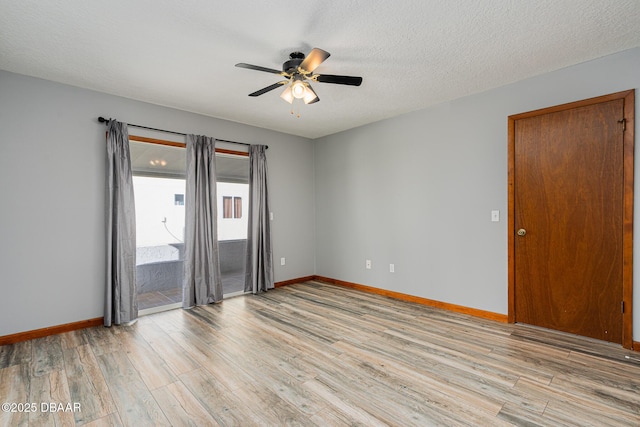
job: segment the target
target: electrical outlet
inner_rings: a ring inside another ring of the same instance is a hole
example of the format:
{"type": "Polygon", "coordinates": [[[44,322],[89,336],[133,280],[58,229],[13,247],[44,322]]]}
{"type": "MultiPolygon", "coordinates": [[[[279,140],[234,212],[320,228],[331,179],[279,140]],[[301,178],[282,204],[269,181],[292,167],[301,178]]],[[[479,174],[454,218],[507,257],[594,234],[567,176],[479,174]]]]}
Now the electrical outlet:
{"type": "Polygon", "coordinates": [[[366,261],[365,265],[366,269],[371,269],[372,267],[372,261],[370,260],[366,260],[366,261]]]}
{"type": "Polygon", "coordinates": [[[389,269],[390,272],[393,273],[395,272],[395,266],[394,264],[390,264],[389,269]]]}
{"type": "Polygon", "coordinates": [[[284,266],[286,263],[285,257],[281,257],[281,266],[284,266]]]}

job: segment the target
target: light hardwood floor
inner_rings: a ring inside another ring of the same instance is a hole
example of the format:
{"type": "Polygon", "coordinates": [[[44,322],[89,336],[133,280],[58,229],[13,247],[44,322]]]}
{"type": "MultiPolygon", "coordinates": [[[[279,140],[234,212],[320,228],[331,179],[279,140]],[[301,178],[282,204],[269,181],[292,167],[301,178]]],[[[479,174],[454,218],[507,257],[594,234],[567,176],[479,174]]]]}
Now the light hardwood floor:
{"type": "Polygon", "coordinates": [[[408,426],[455,425],[640,426],[640,354],[598,341],[523,326],[497,323],[317,282],[282,287],[261,295],[231,298],[217,305],[148,315],[130,327],[92,328],[0,347],[0,402],[36,403],[38,410],[32,413],[0,413],[1,426],[110,425],[142,426],[146,425],[245,426],[315,425],[408,426]],[[41,412],[42,403],[80,403],[79,412],[41,412]]]}

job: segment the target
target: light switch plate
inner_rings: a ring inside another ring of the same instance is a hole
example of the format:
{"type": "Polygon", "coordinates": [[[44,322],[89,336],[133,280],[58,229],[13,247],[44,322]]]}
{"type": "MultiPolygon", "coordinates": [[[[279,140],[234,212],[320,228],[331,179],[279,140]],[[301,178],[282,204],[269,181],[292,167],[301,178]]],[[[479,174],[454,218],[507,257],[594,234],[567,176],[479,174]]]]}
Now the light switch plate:
{"type": "Polygon", "coordinates": [[[498,210],[492,210],[491,213],[491,221],[494,222],[499,222],[500,220],[500,211],[498,210]]]}

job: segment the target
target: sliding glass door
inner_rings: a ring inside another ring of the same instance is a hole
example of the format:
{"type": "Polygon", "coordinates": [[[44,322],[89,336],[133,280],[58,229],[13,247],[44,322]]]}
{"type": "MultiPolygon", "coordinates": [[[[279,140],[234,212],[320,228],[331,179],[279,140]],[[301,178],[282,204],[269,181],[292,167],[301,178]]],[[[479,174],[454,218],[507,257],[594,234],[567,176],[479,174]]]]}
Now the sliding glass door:
{"type": "MultiPolygon", "coordinates": [[[[184,147],[132,141],[130,145],[134,187],[136,216],[136,280],[139,310],[143,314],[164,309],[181,306],[184,250],[185,206],[185,180],[186,158],[184,147]]],[[[216,156],[219,255],[224,297],[244,294],[244,287],[249,204],[249,162],[247,156],[220,152],[216,156]]]]}

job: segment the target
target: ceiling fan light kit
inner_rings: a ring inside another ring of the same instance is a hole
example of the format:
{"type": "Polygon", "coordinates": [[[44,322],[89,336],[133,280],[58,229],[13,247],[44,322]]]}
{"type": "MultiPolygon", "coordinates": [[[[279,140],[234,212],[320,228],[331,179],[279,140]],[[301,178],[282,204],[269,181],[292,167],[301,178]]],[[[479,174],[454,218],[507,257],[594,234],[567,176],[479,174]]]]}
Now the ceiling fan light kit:
{"type": "Polygon", "coordinates": [[[283,63],[282,71],[244,63],[237,63],[236,67],[277,74],[287,79],[271,85],[250,94],[249,96],[256,97],[282,86],[286,86],[280,97],[292,105],[295,99],[302,99],[305,104],[313,104],[320,100],[308,81],[355,86],[360,86],[362,82],[362,77],[319,74],[314,74],[313,71],[331,55],[327,52],[319,48],[315,48],[306,56],[300,52],[292,52],[288,60],[283,63]]]}

